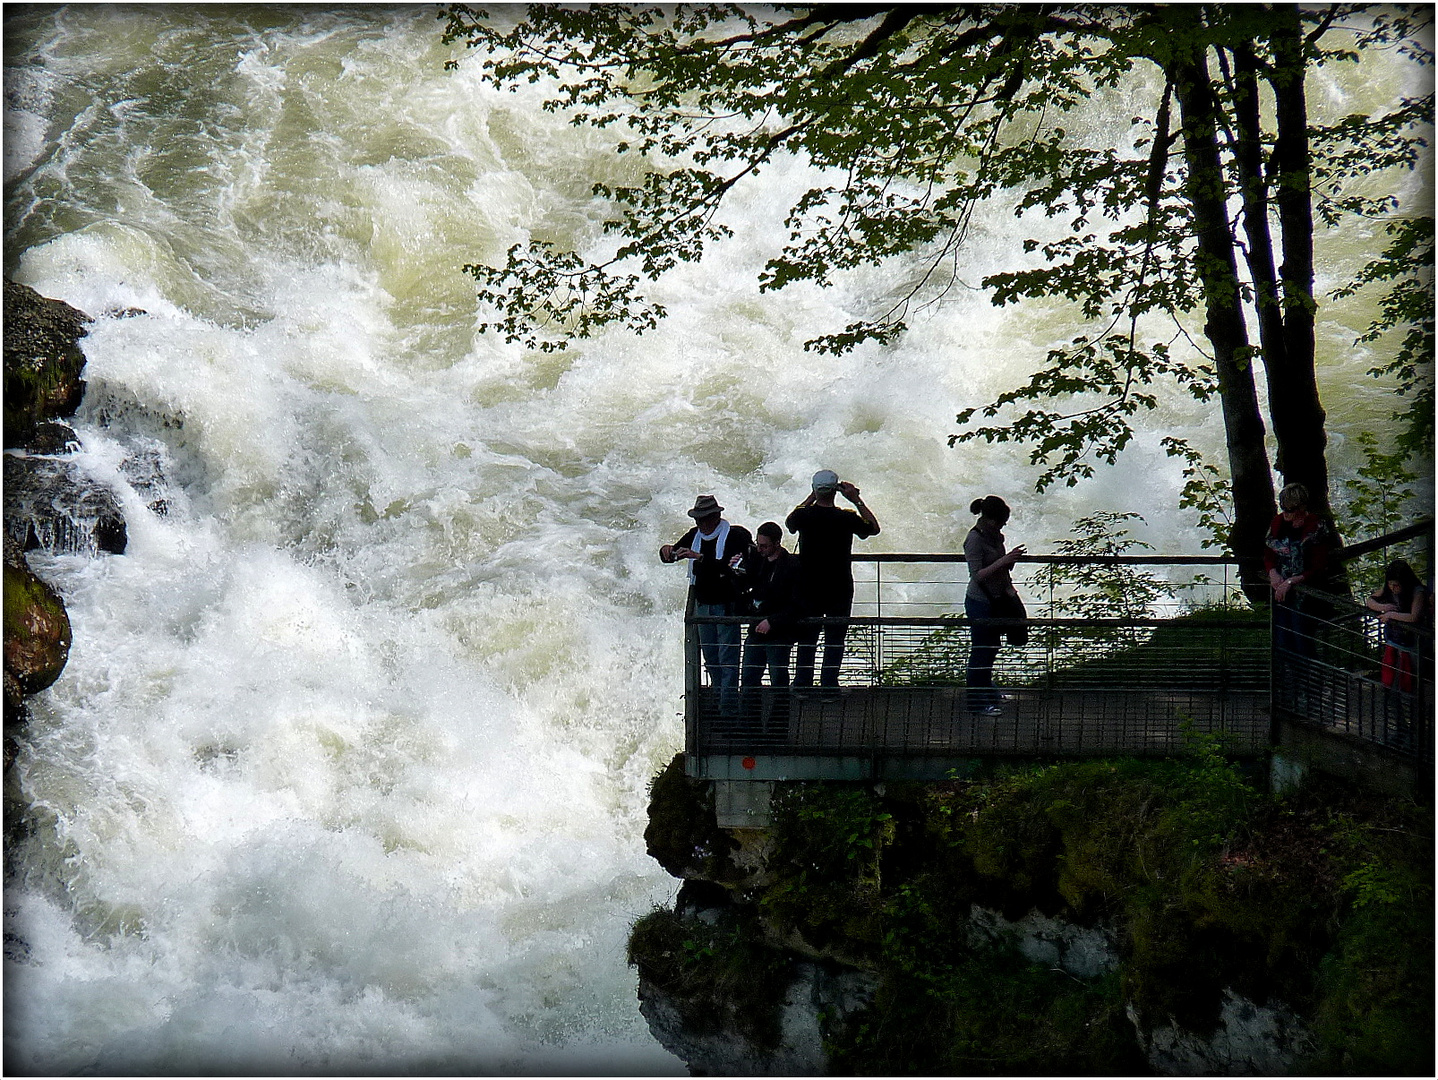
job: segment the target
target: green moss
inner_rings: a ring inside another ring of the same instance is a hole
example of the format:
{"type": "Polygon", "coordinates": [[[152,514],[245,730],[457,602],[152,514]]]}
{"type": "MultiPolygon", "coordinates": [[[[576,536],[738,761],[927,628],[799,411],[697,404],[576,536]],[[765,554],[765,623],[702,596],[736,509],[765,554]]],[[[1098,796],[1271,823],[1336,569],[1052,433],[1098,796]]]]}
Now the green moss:
{"type": "Polygon", "coordinates": [[[3,627],[7,672],[15,677],[22,693],[35,694],[54,683],[64,669],[71,641],[69,618],[62,600],[57,593],[32,573],[7,561],[4,567],[3,588],[4,618],[3,627]]]}

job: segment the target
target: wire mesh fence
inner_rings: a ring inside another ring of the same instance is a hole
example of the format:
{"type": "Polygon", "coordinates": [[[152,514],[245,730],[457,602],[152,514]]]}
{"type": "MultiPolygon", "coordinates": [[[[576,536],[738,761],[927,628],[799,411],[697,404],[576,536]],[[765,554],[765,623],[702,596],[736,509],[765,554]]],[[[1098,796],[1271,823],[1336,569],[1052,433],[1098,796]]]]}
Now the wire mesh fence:
{"type": "Polygon", "coordinates": [[[971,620],[959,615],[968,578],[961,557],[895,555],[855,561],[855,615],[848,620],[814,620],[844,630],[842,658],[825,674],[825,638],[804,671],[796,646],[783,673],[802,685],[747,685],[738,677],[747,662],[736,648],[726,675],[719,652],[703,653],[700,627],[742,627],[750,620],[714,617],[688,620],[688,751],[695,754],[1077,755],[1177,753],[1196,736],[1217,735],[1232,753],[1259,752],[1268,744],[1268,622],[1243,602],[1232,564],[1215,557],[1028,557],[1015,582],[1029,603],[1029,620],[971,620]],[[974,687],[976,626],[1006,636],[974,687]]]}
{"type": "Polygon", "coordinates": [[[1345,598],[1305,588],[1291,611],[1274,606],[1272,693],[1273,707],[1297,719],[1395,750],[1430,764],[1434,762],[1434,640],[1431,625],[1397,624],[1385,629],[1377,614],[1345,598]]]}
{"type": "MultiPolygon", "coordinates": [[[[1221,556],[1102,556],[1025,555],[1011,574],[1031,616],[1038,618],[1097,615],[1170,617],[1206,608],[1246,609],[1234,562],[1221,556]]],[[[963,609],[969,574],[963,555],[895,553],[853,559],[855,587],[854,616],[936,617],[963,609]]]]}

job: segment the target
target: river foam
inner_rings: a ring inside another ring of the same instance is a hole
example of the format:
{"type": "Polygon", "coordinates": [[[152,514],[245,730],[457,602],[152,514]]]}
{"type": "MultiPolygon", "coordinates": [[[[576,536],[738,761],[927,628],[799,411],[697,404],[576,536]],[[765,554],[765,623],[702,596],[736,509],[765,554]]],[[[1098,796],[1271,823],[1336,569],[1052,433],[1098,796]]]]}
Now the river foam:
{"type": "MultiPolygon", "coordinates": [[[[971,498],[998,491],[1016,507],[1009,537],[1041,551],[1096,507],[1144,513],[1143,538],[1164,552],[1195,549],[1193,521],[1174,508],[1181,478],[1150,432],[1091,484],[1036,496],[1025,457],[1006,447],[946,448],[955,412],[1006,389],[1070,329],[1060,312],[1002,312],[967,290],[924,314],[900,344],[837,358],[803,352],[803,340],[857,318],[889,284],[877,269],[766,298],[753,283],[775,225],[773,194],[811,181],[804,163],[781,160],[735,202],[733,239],[652,289],[672,316],[644,338],[609,333],[557,354],[534,354],[477,332],[473,285],[457,268],[531,236],[599,243],[591,182],[635,167],[603,156],[604,140],[539,110],[540,87],[502,95],[480,84],[472,55],[447,74],[432,11],[77,6],[18,16],[6,44],[34,86],[7,132],[7,259],[18,279],[100,317],[89,335],[79,463],[124,500],[131,544],[123,558],[33,557],[66,596],[76,640],[64,678],[39,698],[18,775],[42,816],[5,903],[29,951],[6,969],[7,1060],[35,1073],[367,1072],[680,1073],[683,1067],[648,1038],[623,950],[628,924],[676,886],[643,852],[647,781],[682,744],[681,576],[653,553],[682,530],[695,493],[714,492],[740,523],[783,517],[821,466],[857,481],[885,526],[875,550],[952,550],[961,543],[971,498]],[[161,479],[136,486],[149,461],[161,479]]],[[[1163,401],[1160,427],[1217,452],[1222,428],[1179,396],[1163,401]]],[[[1014,245],[1012,227],[997,214],[975,231],[974,281],[1014,245]]]]}

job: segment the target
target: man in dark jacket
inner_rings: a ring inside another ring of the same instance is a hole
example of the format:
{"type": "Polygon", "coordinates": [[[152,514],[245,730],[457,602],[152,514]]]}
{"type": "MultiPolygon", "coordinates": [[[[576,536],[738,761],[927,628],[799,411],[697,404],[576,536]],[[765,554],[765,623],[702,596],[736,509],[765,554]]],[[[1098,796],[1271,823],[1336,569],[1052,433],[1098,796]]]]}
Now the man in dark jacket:
{"type": "MultiPolygon", "coordinates": [[[[871,510],[865,505],[855,484],[840,481],[834,471],[822,470],[813,476],[811,495],[791,512],[785,523],[791,533],[797,533],[803,597],[806,615],[848,618],[852,609],[854,587],[851,564],[852,539],[867,538],[880,533],[880,525],[871,510]],[[835,493],[841,494],[856,506],[857,512],[835,506],[835,493]]],[[[825,649],[820,684],[837,688],[847,626],[839,623],[824,625],[825,649]]],[[[798,638],[794,686],[811,686],[819,627],[815,626],[802,631],[798,638]]]]}
{"type": "Polygon", "coordinates": [[[747,612],[759,618],[751,627],[745,645],[741,686],[759,686],[767,668],[772,686],[786,688],[790,685],[789,661],[797,620],[800,616],[799,569],[798,559],[782,547],[782,530],[776,522],[766,522],[757,528],[753,555],[740,567],[750,591],[747,612]]]}
{"type": "MultiPolygon", "coordinates": [[[[729,616],[742,614],[738,605],[745,590],[733,570],[752,548],[752,539],[748,530],[731,524],[722,517],[723,508],[712,495],[700,495],[688,513],[697,523],[675,543],[663,545],[659,550],[660,560],[666,564],[687,559],[695,616],[729,616]]],[[[711,685],[719,690],[721,713],[734,711],[739,671],[740,624],[701,623],[698,627],[700,643],[711,685]]]]}

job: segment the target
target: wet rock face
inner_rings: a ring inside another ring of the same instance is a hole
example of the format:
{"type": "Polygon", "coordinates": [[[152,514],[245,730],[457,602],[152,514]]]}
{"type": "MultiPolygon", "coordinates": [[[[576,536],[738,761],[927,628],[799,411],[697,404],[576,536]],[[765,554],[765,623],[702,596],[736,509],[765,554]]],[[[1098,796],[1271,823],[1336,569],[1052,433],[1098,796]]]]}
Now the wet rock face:
{"type": "Polygon", "coordinates": [[[63,670],[71,643],[70,623],[63,603],[57,593],[31,572],[18,545],[7,535],[4,542],[4,617],[3,640],[5,706],[6,720],[21,720],[24,715],[23,697],[40,691],[53,684],[63,670]]]}
{"type": "Polygon", "coordinates": [[[1296,1063],[1309,1057],[1315,1049],[1313,1038],[1301,1020],[1280,1001],[1261,1006],[1226,989],[1217,1030],[1206,1034],[1190,1033],[1174,1022],[1146,1030],[1133,1007],[1129,1007],[1129,1017],[1152,1068],[1160,1076],[1273,1076],[1291,1074],[1296,1063]]]}
{"type": "Polygon", "coordinates": [[[3,461],[5,533],[25,550],[40,548],[52,553],[96,555],[100,553],[123,554],[127,544],[126,520],[114,491],[89,479],[70,460],[7,453],[3,461]]]}
{"type": "Polygon", "coordinates": [[[80,376],[86,360],[78,345],[91,318],[64,302],[43,297],[27,286],[8,280],[4,281],[4,442],[6,447],[29,447],[46,420],[72,415],[83,396],[84,384],[80,376]]]}
{"type": "Polygon", "coordinates": [[[692,1076],[817,1076],[829,1074],[830,1064],[825,1046],[824,1023],[838,1023],[870,1004],[879,980],[868,974],[798,960],[794,965],[794,976],[780,1007],[778,1045],[762,1047],[734,1030],[700,1032],[687,1022],[671,996],[641,979],[639,989],[640,1009],[657,1041],[686,1063],[692,1076]]]}

